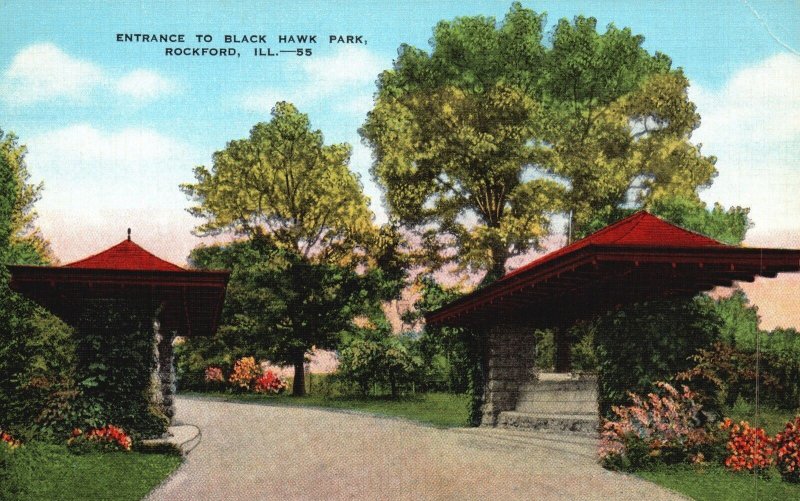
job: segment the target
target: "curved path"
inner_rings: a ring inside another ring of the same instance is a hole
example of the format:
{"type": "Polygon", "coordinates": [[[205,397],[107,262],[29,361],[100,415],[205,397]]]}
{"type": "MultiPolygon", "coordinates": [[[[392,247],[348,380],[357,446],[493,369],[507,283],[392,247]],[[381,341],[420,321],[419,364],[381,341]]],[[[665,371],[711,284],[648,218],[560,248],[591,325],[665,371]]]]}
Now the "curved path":
{"type": "Polygon", "coordinates": [[[322,500],[347,499],[431,499],[464,500],[471,499],[604,500],[671,500],[684,498],[639,479],[606,471],[596,463],[594,439],[492,429],[435,429],[403,420],[382,418],[359,413],[227,402],[182,397],[177,400],[177,421],[197,425],[202,431],[201,440],[177,472],[148,497],[152,500],[236,500],[299,499],[322,500]]]}

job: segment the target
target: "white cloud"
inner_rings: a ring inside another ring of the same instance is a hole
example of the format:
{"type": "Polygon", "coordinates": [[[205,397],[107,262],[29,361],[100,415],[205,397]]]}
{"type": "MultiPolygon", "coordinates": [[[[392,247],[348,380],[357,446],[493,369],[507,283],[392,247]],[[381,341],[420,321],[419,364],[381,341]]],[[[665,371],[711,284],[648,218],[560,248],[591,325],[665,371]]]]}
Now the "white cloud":
{"type": "Polygon", "coordinates": [[[379,73],[386,67],[385,62],[367,49],[357,46],[346,46],[330,56],[309,58],[303,65],[304,70],[318,92],[328,94],[346,90],[355,85],[373,84],[379,73]]]}
{"type": "Polygon", "coordinates": [[[778,54],[750,67],[745,68],[736,73],[721,90],[714,91],[693,85],[690,95],[698,105],[704,124],[698,131],[696,138],[702,142],[732,144],[742,144],[744,138],[747,145],[797,140],[800,128],[800,57],[789,54],[778,54]]]}
{"type": "Polygon", "coordinates": [[[16,54],[4,75],[3,87],[5,99],[12,103],[25,104],[61,97],[73,100],[82,100],[96,87],[103,84],[106,78],[102,69],[95,65],[72,57],[53,44],[45,43],[28,46],[16,54]]]}
{"type": "Polygon", "coordinates": [[[192,168],[209,156],[197,153],[186,144],[148,129],[129,128],[116,131],[103,131],[86,124],[75,124],[30,139],[27,143],[28,151],[27,163],[34,177],[45,180],[46,184],[41,203],[37,206],[40,210],[69,211],[79,208],[95,210],[138,208],[170,208],[181,209],[186,206],[185,196],[178,190],[178,184],[193,180],[192,168]]]}
{"type": "Polygon", "coordinates": [[[336,111],[358,115],[365,115],[372,105],[373,84],[380,72],[391,64],[363,47],[349,46],[341,49],[329,56],[314,56],[302,62],[299,66],[301,74],[298,85],[291,89],[277,89],[268,87],[251,91],[239,98],[239,106],[248,111],[268,113],[277,101],[287,100],[300,107],[317,103],[323,100],[335,101],[334,107],[336,111]]]}
{"type": "Polygon", "coordinates": [[[177,86],[172,80],[168,79],[153,71],[144,69],[138,69],[124,75],[117,80],[115,87],[117,92],[130,97],[138,101],[151,101],[163,95],[171,94],[175,91],[177,86]]]}
{"type": "Polygon", "coordinates": [[[703,143],[703,153],[717,156],[718,177],[710,189],[703,193],[703,198],[709,202],[718,201],[727,206],[739,205],[751,208],[751,217],[755,224],[747,240],[765,243],[774,232],[789,232],[800,233],[797,223],[800,217],[800,160],[800,85],[800,58],[787,54],[779,54],[736,72],[721,89],[708,89],[693,85],[690,89],[690,96],[697,105],[703,123],[693,136],[693,141],[703,143]]]}
{"type": "Polygon", "coordinates": [[[87,102],[93,93],[102,88],[134,100],[140,103],[152,100],[172,92],[176,89],[176,84],[171,80],[151,70],[143,69],[136,69],[124,75],[115,75],[94,63],[73,57],[52,43],[40,43],[26,47],[16,54],[5,71],[0,86],[4,100],[13,105],[29,105],[37,102],[64,100],[75,102],[87,102]]]}

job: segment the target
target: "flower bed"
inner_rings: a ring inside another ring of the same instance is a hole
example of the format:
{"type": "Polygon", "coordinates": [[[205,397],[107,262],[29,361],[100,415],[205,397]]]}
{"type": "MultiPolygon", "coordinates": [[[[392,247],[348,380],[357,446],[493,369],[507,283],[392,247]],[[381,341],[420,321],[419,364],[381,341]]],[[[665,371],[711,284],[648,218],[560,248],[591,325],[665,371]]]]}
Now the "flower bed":
{"type": "Polygon", "coordinates": [[[726,447],[730,454],[724,460],[724,466],[733,471],[740,471],[745,470],[764,475],[772,464],[774,448],[773,441],[762,428],[753,428],[745,421],[735,424],[727,417],[720,426],[722,430],[728,431],[729,439],[726,447]]]}
{"type": "Polygon", "coordinates": [[[77,428],[73,430],[71,438],[67,442],[70,451],[77,453],[85,453],[93,450],[110,451],[131,451],[132,439],[126,434],[122,428],[109,424],[100,428],[93,428],[85,433],[81,430],[77,428]]]}
{"type": "Polygon", "coordinates": [[[657,462],[674,463],[687,461],[694,462],[703,462],[708,451],[714,446],[715,438],[708,427],[701,424],[701,405],[696,402],[694,393],[683,385],[681,393],[668,383],[657,382],[662,394],[649,393],[646,399],[631,393],[632,406],[613,406],[616,420],[608,420],[603,423],[599,453],[601,460],[606,467],[613,469],[632,470],[644,468],[657,462]]]}
{"type": "Polygon", "coordinates": [[[276,394],[282,393],[287,387],[286,380],[272,370],[263,370],[253,357],[243,357],[236,361],[230,375],[226,379],[222,368],[218,366],[210,366],[205,369],[205,382],[211,387],[223,389],[227,380],[230,389],[236,391],[253,391],[257,393],[276,394]]]}

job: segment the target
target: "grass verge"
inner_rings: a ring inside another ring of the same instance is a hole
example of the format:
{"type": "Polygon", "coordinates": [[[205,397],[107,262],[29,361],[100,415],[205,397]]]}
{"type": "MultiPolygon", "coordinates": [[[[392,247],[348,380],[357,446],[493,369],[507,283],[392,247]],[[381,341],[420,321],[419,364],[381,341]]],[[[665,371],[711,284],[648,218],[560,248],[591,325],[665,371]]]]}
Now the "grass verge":
{"type": "Polygon", "coordinates": [[[648,471],[641,471],[636,473],[639,477],[688,496],[699,501],[726,501],[779,500],[800,499],[800,485],[783,482],[777,472],[773,471],[771,477],[767,480],[755,477],[751,474],[736,473],[728,471],[721,465],[712,465],[697,467],[684,465],[662,467],[648,471]]]}
{"type": "Polygon", "coordinates": [[[98,499],[106,501],[140,500],[175,470],[181,463],[180,456],[173,454],[148,454],[136,452],[91,453],[83,455],[76,455],[69,452],[65,446],[45,444],[32,442],[24,445],[7,456],[8,462],[4,476],[4,487],[0,489],[0,498],[7,496],[21,501],[57,499],[63,501],[98,499]]]}
{"type": "Polygon", "coordinates": [[[388,397],[370,396],[366,397],[346,396],[328,397],[314,394],[301,397],[296,397],[286,394],[279,395],[247,394],[219,393],[184,393],[182,395],[208,397],[230,401],[254,402],[269,405],[302,406],[324,408],[356,410],[386,416],[399,417],[440,427],[462,427],[468,425],[468,396],[443,393],[428,393],[402,397],[395,400],[388,397]]]}

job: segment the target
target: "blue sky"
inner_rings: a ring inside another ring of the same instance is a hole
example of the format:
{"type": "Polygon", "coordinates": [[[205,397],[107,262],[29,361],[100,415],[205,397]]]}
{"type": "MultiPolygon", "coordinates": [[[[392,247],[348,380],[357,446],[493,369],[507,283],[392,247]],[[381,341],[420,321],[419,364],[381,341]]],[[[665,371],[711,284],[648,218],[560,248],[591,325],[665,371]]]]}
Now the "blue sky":
{"type": "MultiPolygon", "coordinates": [[[[45,193],[38,205],[40,224],[62,261],[71,261],[122,239],[127,226],[134,227],[134,239],[179,264],[198,240],[188,233],[196,222],[183,210],[190,204],[176,185],[192,181],[191,167],[210,163],[212,153],[232,139],[244,138],[254,123],[268,119],[275,100],[289,99],[310,116],[314,127],[322,130],[328,142],[348,142],[355,146],[351,166],[360,175],[380,220],[383,216],[379,191],[368,175],[370,156],[356,133],[370,107],[376,73],[390,66],[401,42],[427,49],[433,26],[441,19],[478,14],[502,18],[511,2],[482,1],[396,2],[263,2],[141,1],[130,2],[5,0],[0,7],[0,127],[16,132],[29,148],[28,164],[34,180],[45,182],[45,193]],[[198,46],[194,34],[211,34],[215,39],[207,47],[229,47],[222,35],[267,34],[272,49],[279,34],[317,34],[312,57],[257,58],[250,55],[256,45],[240,44],[240,58],[164,56],[164,46],[198,46]],[[117,43],[116,33],[183,33],[186,44],[117,43]],[[328,45],[329,34],[363,35],[367,45],[328,45]]],[[[795,52],[800,46],[800,5],[795,1],[750,0],[721,2],[669,1],[522,2],[536,11],[547,12],[549,27],[562,17],[592,15],[602,27],[612,22],[646,36],[645,48],[667,53],[692,81],[691,93],[704,119],[693,139],[704,143],[704,152],[718,155],[719,178],[703,199],[751,207],[756,226],[751,232],[751,244],[800,245],[800,160],[800,59],[795,52]]]]}

